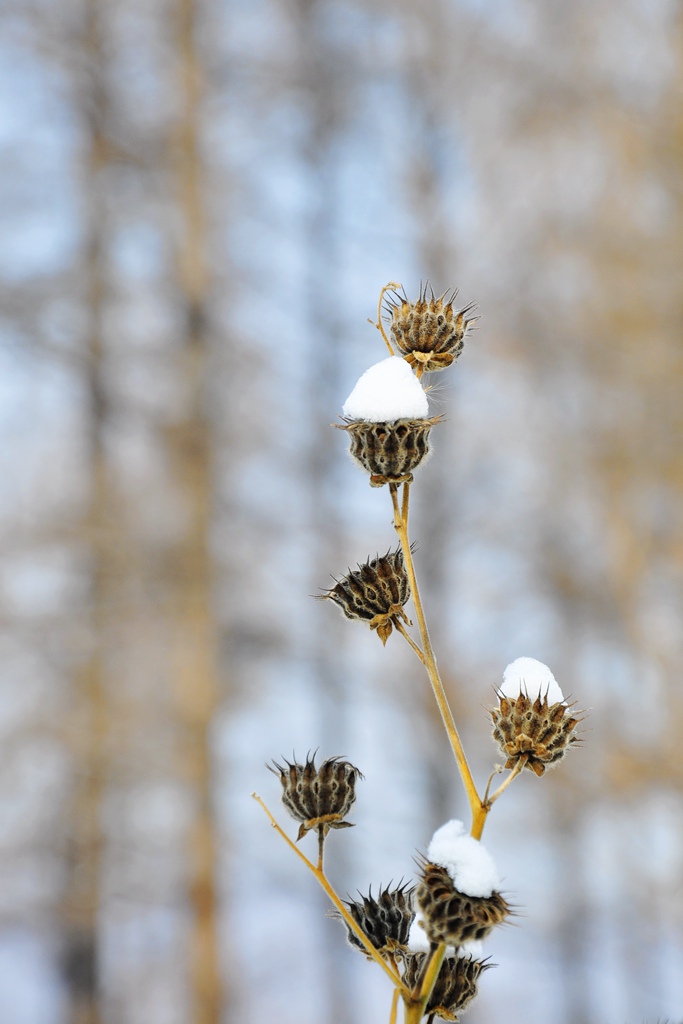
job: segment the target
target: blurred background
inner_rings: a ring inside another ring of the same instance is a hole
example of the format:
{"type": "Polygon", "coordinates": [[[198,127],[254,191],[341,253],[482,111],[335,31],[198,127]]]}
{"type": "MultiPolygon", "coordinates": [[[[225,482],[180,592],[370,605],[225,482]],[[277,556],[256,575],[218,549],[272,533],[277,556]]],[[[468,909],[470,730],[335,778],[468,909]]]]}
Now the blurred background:
{"type": "Polygon", "coordinates": [[[342,895],[415,875],[414,857],[442,822],[467,810],[421,666],[396,634],[383,651],[375,635],[312,597],[350,566],[394,545],[389,497],[350,462],[344,436],[330,428],[359,373],[387,354],[371,318],[382,286],[395,279],[415,297],[421,278],[477,304],[481,318],[456,366],[434,378],[435,456],[416,478],[412,532],[432,635],[476,776],[482,785],[498,757],[484,711],[508,661],[525,654],[549,663],[565,693],[590,710],[582,748],[541,781],[526,773],[495,807],[484,836],[522,916],[488,942],[493,961],[468,1022],[598,1024],[682,1019],[683,547],[683,8],[678,0],[141,0],[4,0],[0,6],[0,650],[0,1023],[13,1024],[369,1024],[389,1019],[390,988],[379,971],[348,947],[314,882],[249,797],[256,788],[291,833],[267,759],[344,754],[364,771],[350,829],[329,839],[329,871],[342,895]]]}

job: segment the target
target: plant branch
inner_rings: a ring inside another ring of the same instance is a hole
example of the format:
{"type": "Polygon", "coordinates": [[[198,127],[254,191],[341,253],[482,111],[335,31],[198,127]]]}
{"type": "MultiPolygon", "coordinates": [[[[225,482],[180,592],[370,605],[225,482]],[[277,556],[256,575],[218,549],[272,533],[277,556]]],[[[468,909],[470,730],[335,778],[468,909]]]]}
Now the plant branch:
{"type": "Polygon", "coordinates": [[[422,651],[409,634],[403,625],[399,620],[395,620],[394,625],[397,630],[406,640],[415,652],[423,664],[426,664],[424,653],[422,651]]]}
{"type": "Polygon", "coordinates": [[[445,956],[446,948],[446,943],[440,943],[438,947],[430,952],[429,957],[419,987],[418,999],[426,1004],[431,994],[435,984],[445,956]]]}
{"type": "Polygon", "coordinates": [[[389,1024],[397,1024],[397,1018],[398,1002],[400,994],[400,990],[396,988],[393,994],[391,1008],[390,1019],[389,1024]]]}
{"type": "Polygon", "coordinates": [[[409,997],[411,992],[403,982],[398,973],[390,968],[355,921],[335,892],[322,870],[318,869],[302,852],[282,829],[264,802],[258,794],[252,793],[252,797],[262,808],[268,817],[272,826],[314,875],[348,926],[362,943],[368,954],[377,962],[404,996],[409,997]]]}
{"type": "Polygon", "coordinates": [[[385,332],[382,320],[382,305],[383,297],[386,291],[398,289],[402,286],[395,282],[390,282],[381,289],[378,304],[377,322],[370,321],[380,332],[385,342],[391,356],[395,355],[393,348],[385,332]]]}
{"type": "Polygon", "coordinates": [[[508,776],[494,792],[485,802],[489,810],[491,806],[514,780],[520,775],[528,760],[528,755],[524,753],[508,776]]]}
{"type": "MultiPolygon", "coordinates": [[[[389,484],[394,512],[394,527],[399,535],[421,637],[425,664],[432,687],[466,792],[472,815],[472,825],[471,834],[476,838],[480,838],[485,820],[487,811],[478,794],[447,698],[438,669],[432,646],[416,579],[406,521],[398,502],[397,485],[389,484]]],[[[407,515],[407,503],[405,492],[403,504],[407,515]]]]}

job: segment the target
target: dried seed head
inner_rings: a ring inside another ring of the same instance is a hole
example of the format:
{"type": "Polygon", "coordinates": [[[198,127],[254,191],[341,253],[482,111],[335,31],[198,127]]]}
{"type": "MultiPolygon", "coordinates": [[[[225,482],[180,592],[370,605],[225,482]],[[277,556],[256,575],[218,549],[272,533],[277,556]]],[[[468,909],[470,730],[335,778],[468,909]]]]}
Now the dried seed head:
{"type": "Polygon", "coordinates": [[[335,586],[323,594],[321,598],[334,601],[343,611],[347,618],[367,621],[371,629],[376,630],[384,644],[392,632],[393,624],[398,616],[409,622],[402,608],[410,598],[410,588],[401,549],[398,549],[364,563],[337,582],[335,586]]]}
{"type": "MultiPolygon", "coordinates": [[[[449,1021],[457,1021],[456,1011],[464,1011],[476,996],[478,980],[481,973],[493,964],[468,957],[447,957],[443,962],[433,989],[425,1009],[425,1013],[432,1014],[449,1021]]],[[[427,953],[410,954],[405,959],[404,981],[410,988],[414,988],[420,978],[427,953]]]]}
{"type": "Polygon", "coordinates": [[[359,770],[348,762],[336,757],[328,759],[316,769],[314,756],[309,756],[304,765],[285,762],[286,768],[274,761],[272,766],[266,766],[275,774],[279,774],[283,789],[282,798],[283,804],[294,818],[302,823],[297,839],[301,839],[309,830],[317,828],[323,838],[330,830],[351,827],[344,819],[355,800],[355,784],[357,779],[363,777],[359,770]]]}
{"type": "Polygon", "coordinates": [[[429,453],[429,436],[432,426],[440,421],[441,417],[417,420],[401,419],[391,422],[370,422],[346,419],[339,428],[347,431],[350,437],[350,452],[353,457],[370,475],[370,485],[379,487],[388,483],[399,484],[412,481],[414,471],[429,453]]]}
{"type": "MultiPolygon", "coordinates": [[[[376,900],[372,895],[371,889],[367,897],[362,897],[360,902],[348,901],[346,905],[351,915],[376,949],[383,954],[394,954],[398,952],[407,952],[407,943],[411,925],[416,913],[412,906],[413,888],[406,889],[405,885],[400,885],[392,890],[388,887],[380,891],[376,900]]],[[[351,945],[368,955],[367,951],[357,936],[347,925],[347,936],[351,945]]],[[[341,918],[337,911],[333,916],[341,918]]]]}
{"type": "Polygon", "coordinates": [[[397,347],[408,363],[414,367],[421,366],[426,373],[446,368],[459,356],[463,348],[466,331],[475,318],[468,316],[474,307],[469,306],[459,310],[453,307],[456,292],[436,298],[430,286],[426,285],[415,302],[410,302],[405,294],[396,291],[387,299],[385,309],[388,315],[392,336],[397,347]]]}
{"type": "Polygon", "coordinates": [[[424,928],[430,942],[438,943],[442,942],[457,947],[472,940],[479,941],[485,938],[493,927],[503,922],[510,913],[510,908],[499,892],[493,891],[490,896],[478,897],[465,894],[457,890],[446,867],[426,861],[423,866],[423,875],[416,888],[415,902],[421,913],[424,928]]]}
{"type": "Polygon", "coordinates": [[[548,697],[540,694],[533,699],[522,691],[516,699],[499,693],[499,707],[488,709],[493,722],[493,736],[506,759],[505,769],[515,768],[521,759],[525,759],[524,767],[532,771],[538,776],[543,775],[547,767],[561,760],[570,746],[579,739],[573,731],[581,718],[572,715],[569,707],[562,701],[548,705],[548,697]]]}

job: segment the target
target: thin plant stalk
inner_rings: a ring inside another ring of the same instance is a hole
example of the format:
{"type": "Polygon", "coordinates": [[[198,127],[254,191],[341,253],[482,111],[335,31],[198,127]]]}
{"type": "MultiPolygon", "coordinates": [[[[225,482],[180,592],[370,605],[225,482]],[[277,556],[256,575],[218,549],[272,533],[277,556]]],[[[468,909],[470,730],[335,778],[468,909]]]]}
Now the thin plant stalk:
{"type": "Polygon", "coordinates": [[[446,953],[446,943],[440,943],[438,947],[430,952],[428,961],[419,985],[419,991],[416,997],[426,1003],[433,989],[446,953]]]}
{"type": "Polygon", "coordinates": [[[260,796],[252,792],[252,797],[262,808],[268,817],[272,826],[285,841],[295,854],[300,858],[313,874],[340,914],[347,925],[354,933],[362,943],[367,952],[382,968],[392,982],[405,997],[410,997],[410,991],[397,973],[383,959],[362,930],[354,920],[332,887],[322,870],[317,868],[303,853],[287,835],[278,823],[260,796]]]}
{"type": "Polygon", "coordinates": [[[422,651],[412,638],[399,620],[395,620],[393,624],[399,633],[403,636],[414,651],[422,663],[426,665],[425,657],[422,651]]]}
{"type": "Polygon", "coordinates": [[[508,776],[494,792],[490,797],[484,801],[487,808],[490,809],[491,806],[522,771],[528,760],[528,754],[524,754],[518,761],[508,776]]]}
{"type": "Polygon", "coordinates": [[[440,943],[438,947],[430,952],[422,979],[418,983],[418,993],[412,992],[410,998],[404,997],[405,1011],[404,1024],[419,1024],[424,1014],[426,1005],[434,987],[446,953],[446,943],[440,943]]]}
{"type": "Polygon", "coordinates": [[[400,994],[400,990],[396,988],[393,993],[390,1016],[389,1024],[397,1024],[397,1015],[399,998],[400,994]]]}
{"type": "Polygon", "coordinates": [[[398,289],[402,286],[395,282],[389,282],[381,290],[378,303],[377,323],[369,319],[369,322],[379,330],[391,356],[396,355],[384,329],[382,318],[382,305],[383,297],[386,291],[398,289]]]}
{"type": "MultiPolygon", "coordinates": [[[[471,834],[475,838],[480,839],[486,818],[487,810],[480,798],[459,736],[438,669],[425,617],[415,573],[407,527],[398,499],[397,486],[390,483],[390,489],[394,512],[394,526],[399,536],[421,637],[425,665],[466,792],[472,816],[471,834]]],[[[404,507],[407,504],[404,495],[404,507]]]]}

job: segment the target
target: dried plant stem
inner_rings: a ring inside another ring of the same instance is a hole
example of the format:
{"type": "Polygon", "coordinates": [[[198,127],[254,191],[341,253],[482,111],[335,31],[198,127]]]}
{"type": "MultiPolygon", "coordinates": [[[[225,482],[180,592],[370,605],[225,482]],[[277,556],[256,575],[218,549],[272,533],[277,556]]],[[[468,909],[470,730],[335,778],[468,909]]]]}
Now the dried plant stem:
{"type": "Polygon", "coordinates": [[[441,942],[437,948],[431,950],[419,986],[419,991],[416,996],[416,998],[426,1003],[433,989],[446,953],[446,944],[441,942]]]}
{"type": "Polygon", "coordinates": [[[508,776],[494,792],[489,798],[485,797],[484,803],[489,810],[491,806],[522,771],[528,760],[528,755],[524,753],[508,776]]]}
{"type": "MultiPolygon", "coordinates": [[[[381,290],[378,303],[378,307],[377,322],[373,324],[380,332],[383,338],[391,356],[395,355],[394,351],[385,331],[382,320],[382,303],[384,294],[389,290],[394,290],[401,287],[400,283],[393,282],[389,282],[381,290]]],[[[370,319],[369,323],[374,323],[370,319]]]]}
{"type": "Polygon", "coordinates": [[[419,1024],[424,1014],[426,1005],[436,982],[446,951],[446,944],[442,943],[430,952],[426,961],[426,966],[415,990],[408,999],[404,997],[405,1011],[404,1024],[419,1024]]]}
{"type": "Polygon", "coordinates": [[[317,870],[323,875],[323,866],[324,848],[325,834],[323,825],[318,825],[318,859],[317,870]]]}
{"type": "Polygon", "coordinates": [[[424,665],[426,664],[425,657],[422,651],[409,634],[400,621],[394,621],[394,625],[397,630],[406,640],[415,652],[424,665]]]}
{"type": "Polygon", "coordinates": [[[290,848],[303,862],[316,878],[348,926],[363,944],[369,956],[377,962],[403,996],[409,998],[411,993],[396,971],[391,968],[383,959],[362,930],[352,917],[330,884],[323,871],[315,866],[300,850],[279,825],[270,811],[258,794],[252,793],[252,797],[262,808],[268,817],[272,826],[285,841],[290,848]]]}
{"type": "Polygon", "coordinates": [[[392,1000],[390,1018],[389,1024],[397,1024],[397,1016],[398,1004],[400,993],[400,991],[397,987],[394,991],[392,1000]]]}
{"type": "Polygon", "coordinates": [[[432,687],[466,792],[472,815],[471,833],[477,840],[481,837],[488,809],[479,797],[445,692],[432,647],[415,573],[407,527],[407,503],[405,491],[403,497],[403,511],[399,505],[397,484],[389,484],[394,512],[394,525],[400,540],[422,642],[424,661],[432,687]]]}

